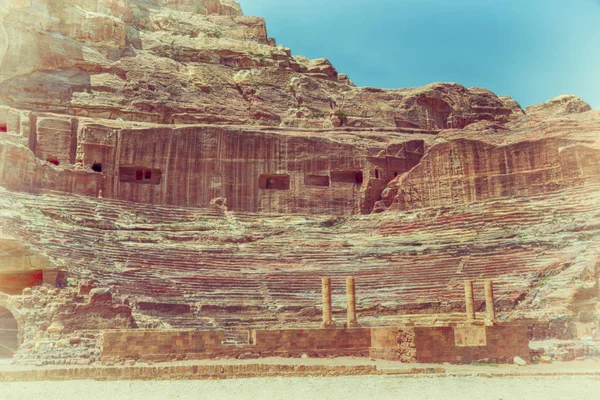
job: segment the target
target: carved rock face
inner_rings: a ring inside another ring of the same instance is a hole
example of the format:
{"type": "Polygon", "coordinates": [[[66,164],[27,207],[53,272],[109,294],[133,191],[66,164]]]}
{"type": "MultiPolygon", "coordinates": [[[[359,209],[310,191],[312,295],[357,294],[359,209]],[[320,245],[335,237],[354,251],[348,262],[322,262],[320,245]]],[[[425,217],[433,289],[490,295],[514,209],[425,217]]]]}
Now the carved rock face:
{"type": "Polygon", "coordinates": [[[449,206],[459,205],[496,198],[509,198],[517,196],[528,196],[552,191],[561,188],[589,183],[600,182],[600,152],[594,148],[560,139],[544,139],[531,142],[520,142],[499,146],[473,140],[462,139],[433,145],[418,166],[391,184],[385,195],[388,204],[398,209],[449,206]]]}
{"type": "MultiPolygon", "coordinates": [[[[205,328],[317,322],[318,280],[323,275],[357,275],[358,314],[377,322],[378,314],[461,312],[464,300],[456,276],[498,278],[499,312],[518,310],[519,316],[571,312],[572,304],[585,303],[577,314],[590,320],[589,293],[596,284],[594,269],[580,258],[595,260],[600,172],[600,114],[575,96],[563,96],[523,110],[517,102],[483,89],[445,83],[395,90],[357,87],[328,61],[297,56],[268,36],[264,19],[243,15],[238,4],[230,0],[0,0],[0,104],[0,225],[3,235],[24,245],[9,268],[19,270],[29,254],[44,254],[44,263],[59,265],[76,277],[92,277],[126,298],[128,306],[112,304],[112,293],[84,282],[55,329],[129,328],[136,325],[132,315],[148,325],[205,328]],[[540,287],[538,277],[549,277],[551,284],[540,287]]],[[[398,353],[409,360],[415,356],[399,340],[412,332],[398,332],[398,353]]],[[[25,291],[22,304],[39,304],[42,291],[25,291]]]]}

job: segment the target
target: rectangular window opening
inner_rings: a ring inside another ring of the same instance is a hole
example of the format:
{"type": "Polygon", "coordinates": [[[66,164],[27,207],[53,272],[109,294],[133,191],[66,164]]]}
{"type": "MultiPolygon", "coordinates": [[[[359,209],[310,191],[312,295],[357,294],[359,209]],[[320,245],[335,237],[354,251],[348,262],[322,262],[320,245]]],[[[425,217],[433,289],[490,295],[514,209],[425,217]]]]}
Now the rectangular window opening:
{"type": "Polygon", "coordinates": [[[338,170],[336,171],[331,171],[331,181],[335,183],[347,183],[359,185],[362,185],[363,181],[363,175],[362,171],[358,170],[338,170]]]}
{"type": "Polygon", "coordinates": [[[259,178],[259,188],[267,190],[290,190],[290,176],[286,174],[262,174],[259,178]]]}
{"type": "Polygon", "coordinates": [[[161,182],[162,174],[160,169],[155,168],[151,168],[143,166],[127,165],[123,165],[119,167],[119,178],[120,182],[129,182],[133,183],[144,184],[159,185],[161,182]]]}

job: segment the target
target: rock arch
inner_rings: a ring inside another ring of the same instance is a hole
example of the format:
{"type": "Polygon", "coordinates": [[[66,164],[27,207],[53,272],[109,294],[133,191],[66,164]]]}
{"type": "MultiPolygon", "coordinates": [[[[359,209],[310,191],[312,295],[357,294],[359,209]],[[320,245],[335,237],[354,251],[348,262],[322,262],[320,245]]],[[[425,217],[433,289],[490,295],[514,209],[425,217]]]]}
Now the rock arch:
{"type": "Polygon", "coordinates": [[[16,304],[14,300],[10,295],[0,292],[0,307],[5,309],[9,311],[17,322],[17,342],[19,346],[23,343],[24,335],[24,319],[16,304]]]}

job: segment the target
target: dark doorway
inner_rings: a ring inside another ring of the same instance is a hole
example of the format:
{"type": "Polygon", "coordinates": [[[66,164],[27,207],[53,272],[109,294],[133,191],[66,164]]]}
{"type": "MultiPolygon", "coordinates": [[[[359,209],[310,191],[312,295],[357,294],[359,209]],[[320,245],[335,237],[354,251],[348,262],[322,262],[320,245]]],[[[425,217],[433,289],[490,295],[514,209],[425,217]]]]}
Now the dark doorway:
{"type": "Polygon", "coordinates": [[[161,182],[161,170],[159,169],[140,166],[126,165],[119,167],[119,176],[120,182],[132,182],[143,184],[148,184],[159,185],[161,182]]]}
{"type": "Polygon", "coordinates": [[[259,178],[259,189],[276,190],[290,190],[290,176],[285,174],[262,174],[259,178]]]}
{"type": "Polygon", "coordinates": [[[331,171],[331,181],[335,183],[349,183],[361,186],[363,182],[363,175],[362,171],[358,170],[337,170],[335,171],[331,171]]]}
{"type": "Polygon", "coordinates": [[[100,163],[94,163],[92,166],[92,170],[96,172],[101,173],[102,171],[102,164],[100,163]]]}

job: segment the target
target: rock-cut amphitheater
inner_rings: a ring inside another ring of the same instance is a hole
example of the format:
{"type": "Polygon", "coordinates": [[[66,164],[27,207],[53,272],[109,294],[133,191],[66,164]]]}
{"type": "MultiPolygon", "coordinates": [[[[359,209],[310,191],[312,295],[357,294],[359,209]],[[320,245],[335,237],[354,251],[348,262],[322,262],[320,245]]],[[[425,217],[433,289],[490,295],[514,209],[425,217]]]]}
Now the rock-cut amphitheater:
{"type": "Polygon", "coordinates": [[[515,355],[529,362],[541,357],[563,360],[600,353],[600,112],[572,94],[524,109],[512,98],[447,82],[396,90],[357,86],[326,59],[307,59],[269,38],[264,18],[246,16],[234,0],[0,0],[0,356],[25,364],[95,364],[133,360],[170,360],[239,357],[358,355],[410,362],[513,362],[515,355]],[[528,342],[552,339],[561,345],[531,353],[528,342]]]}

